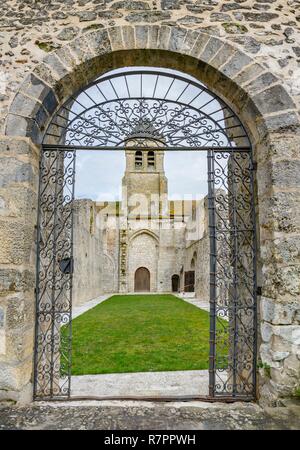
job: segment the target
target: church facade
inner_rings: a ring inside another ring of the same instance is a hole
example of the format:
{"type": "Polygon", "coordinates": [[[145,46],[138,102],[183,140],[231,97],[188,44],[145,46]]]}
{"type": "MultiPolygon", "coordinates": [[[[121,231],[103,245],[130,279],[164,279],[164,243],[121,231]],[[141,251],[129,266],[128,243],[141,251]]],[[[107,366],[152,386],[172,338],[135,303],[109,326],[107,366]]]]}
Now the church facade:
{"type": "Polygon", "coordinates": [[[122,182],[122,202],[96,202],[88,199],[75,200],[74,215],[74,257],[73,300],[75,305],[80,304],[104,293],[159,292],[195,292],[196,296],[207,299],[209,295],[209,250],[207,197],[200,200],[168,200],[168,182],[164,168],[164,142],[157,136],[149,134],[149,127],[146,135],[142,130],[138,130],[126,141],[126,167],[122,182]]]}

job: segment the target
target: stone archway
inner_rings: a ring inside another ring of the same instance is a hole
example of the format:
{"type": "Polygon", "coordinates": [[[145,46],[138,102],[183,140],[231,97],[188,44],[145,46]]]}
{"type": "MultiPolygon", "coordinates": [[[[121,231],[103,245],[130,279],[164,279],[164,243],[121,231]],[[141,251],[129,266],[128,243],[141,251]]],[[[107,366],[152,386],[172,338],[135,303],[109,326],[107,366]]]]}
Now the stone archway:
{"type": "MultiPolygon", "coordinates": [[[[298,139],[294,132],[300,128],[295,105],[278,79],[270,87],[267,80],[269,72],[235,47],[219,39],[197,31],[190,31],[176,27],[149,25],[133,27],[113,27],[87,33],[84,39],[88,44],[82,52],[82,39],[78,39],[45,57],[42,63],[37,65],[21,86],[12,103],[7,116],[4,148],[10,150],[14,156],[3,163],[11,163],[12,183],[17,183],[15,192],[21,193],[22,201],[16,199],[14,220],[3,233],[12,237],[13,247],[8,243],[3,256],[4,263],[15,264],[14,275],[25,281],[19,288],[23,296],[22,301],[29,311],[22,323],[24,330],[22,338],[24,349],[16,367],[14,356],[5,363],[5,370],[9,371],[11,380],[8,389],[20,392],[30,385],[32,371],[30,343],[33,336],[34,230],[37,201],[38,148],[45,126],[59,104],[89,81],[109,68],[130,65],[159,65],[185,71],[200,79],[227,101],[239,115],[246,127],[254,145],[254,158],[257,165],[257,183],[259,248],[262,255],[259,264],[259,286],[262,294],[261,323],[262,338],[261,355],[264,362],[271,362],[271,356],[280,346],[280,337],[287,336],[286,348],[290,356],[285,365],[273,366],[271,372],[271,383],[268,379],[261,392],[265,398],[273,398],[285,392],[291,392],[295,384],[294,377],[288,369],[296,355],[291,336],[296,321],[288,311],[296,311],[295,292],[290,283],[291,278],[298,274],[292,259],[286,261],[280,255],[291,230],[298,231],[298,222],[295,213],[298,200],[297,181],[287,184],[290,191],[286,190],[285,180],[289,179],[290,165],[286,162],[287,146],[291,161],[295,157],[298,139]],[[71,47],[79,49],[75,57],[71,47]],[[282,271],[280,261],[286,262],[282,271]],[[274,254],[279,254],[279,261],[275,258],[274,254]],[[280,284],[280,290],[273,287],[280,284]],[[282,390],[283,383],[287,386],[282,390]]],[[[15,310],[14,302],[9,300],[9,310],[15,310]]]]}

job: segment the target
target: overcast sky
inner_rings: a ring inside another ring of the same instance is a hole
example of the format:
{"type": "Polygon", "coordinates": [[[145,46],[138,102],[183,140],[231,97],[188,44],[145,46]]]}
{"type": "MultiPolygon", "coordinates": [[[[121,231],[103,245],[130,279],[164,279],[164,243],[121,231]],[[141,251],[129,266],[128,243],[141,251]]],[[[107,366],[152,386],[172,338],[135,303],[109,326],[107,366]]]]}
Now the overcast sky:
{"type": "MultiPolygon", "coordinates": [[[[76,198],[87,198],[99,201],[104,200],[114,200],[121,199],[121,182],[125,168],[125,156],[123,151],[85,151],[77,151],[76,164],[76,175],[75,194],[76,198]]],[[[207,157],[206,152],[179,152],[165,151],[165,172],[168,179],[169,197],[174,199],[177,198],[201,198],[207,194],[207,157]]],[[[116,73],[124,70],[123,68],[110,73],[116,73]]],[[[178,73],[177,71],[163,70],[172,73],[178,73]]],[[[136,68],[128,68],[128,70],[136,70],[136,68]]],[[[194,78],[183,74],[188,78],[192,79],[194,78]]]]}
{"type": "MultiPolygon", "coordinates": [[[[76,182],[75,194],[76,198],[87,198],[98,201],[103,200],[114,200],[121,199],[121,182],[125,169],[125,156],[123,151],[112,152],[104,151],[78,151],[76,158],[76,182]]],[[[207,171],[206,152],[177,152],[165,151],[165,173],[168,178],[169,196],[172,198],[183,198],[192,196],[203,197],[207,192],[207,171]]]]}

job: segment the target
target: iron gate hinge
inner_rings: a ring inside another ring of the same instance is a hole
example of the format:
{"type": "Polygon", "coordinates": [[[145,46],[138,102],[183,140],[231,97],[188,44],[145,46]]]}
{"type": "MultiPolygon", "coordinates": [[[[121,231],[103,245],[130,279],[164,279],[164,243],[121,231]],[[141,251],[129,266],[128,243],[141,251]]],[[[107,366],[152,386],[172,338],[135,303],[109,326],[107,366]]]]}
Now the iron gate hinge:
{"type": "Polygon", "coordinates": [[[252,165],[252,170],[256,171],[257,169],[257,162],[253,162],[252,165]]]}

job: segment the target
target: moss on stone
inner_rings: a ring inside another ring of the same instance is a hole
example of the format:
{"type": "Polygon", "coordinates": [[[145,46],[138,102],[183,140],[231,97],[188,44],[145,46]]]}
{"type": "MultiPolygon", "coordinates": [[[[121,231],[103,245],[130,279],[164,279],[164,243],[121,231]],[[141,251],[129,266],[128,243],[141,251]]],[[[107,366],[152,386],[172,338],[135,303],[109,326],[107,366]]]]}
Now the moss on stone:
{"type": "Polygon", "coordinates": [[[86,32],[99,29],[102,28],[103,28],[105,27],[101,24],[93,23],[95,24],[92,24],[88,26],[83,29],[83,32],[86,32]]]}
{"type": "Polygon", "coordinates": [[[58,46],[51,41],[46,42],[42,42],[37,40],[35,43],[40,49],[48,53],[49,52],[50,52],[57,48],[58,46]]]}
{"type": "Polygon", "coordinates": [[[226,32],[230,34],[235,34],[240,33],[244,34],[244,33],[248,32],[248,30],[246,26],[242,24],[235,22],[223,22],[222,25],[226,32]]]}

